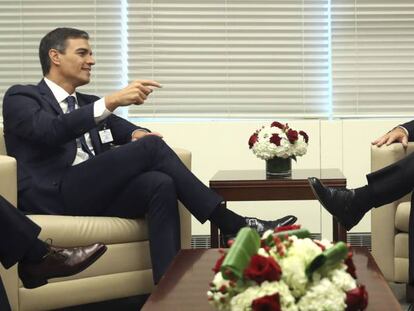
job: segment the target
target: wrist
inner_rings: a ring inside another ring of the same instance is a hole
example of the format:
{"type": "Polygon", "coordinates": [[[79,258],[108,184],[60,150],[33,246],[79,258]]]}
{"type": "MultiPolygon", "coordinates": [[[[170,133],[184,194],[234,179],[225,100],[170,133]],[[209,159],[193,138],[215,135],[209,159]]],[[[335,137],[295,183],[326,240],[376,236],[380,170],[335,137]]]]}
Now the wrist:
{"type": "Polygon", "coordinates": [[[409,133],[407,129],[404,127],[400,125],[395,128],[398,129],[404,133],[407,137],[407,138],[409,137],[409,133]]]}
{"type": "Polygon", "coordinates": [[[117,99],[115,95],[109,95],[104,97],[105,99],[105,106],[108,110],[112,112],[119,106],[117,102],[117,99]]]}

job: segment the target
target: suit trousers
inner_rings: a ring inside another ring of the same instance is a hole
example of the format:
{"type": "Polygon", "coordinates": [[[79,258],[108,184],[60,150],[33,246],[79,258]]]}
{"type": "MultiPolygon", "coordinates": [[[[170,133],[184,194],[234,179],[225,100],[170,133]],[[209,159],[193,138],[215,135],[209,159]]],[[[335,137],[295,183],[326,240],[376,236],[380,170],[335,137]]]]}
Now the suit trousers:
{"type": "Polygon", "coordinates": [[[411,192],[414,187],[414,153],[411,153],[404,158],[388,166],[367,175],[368,185],[375,207],[378,207],[392,202],[411,192]]]}
{"type": "Polygon", "coordinates": [[[8,269],[19,261],[33,245],[36,240],[41,230],[41,228],[33,222],[4,198],[0,195],[0,261],[5,268],[8,269]]]}
{"type": "Polygon", "coordinates": [[[148,221],[150,249],[154,275],[154,281],[157,283],[180,248],[180,229],[177,199],[202,223],[206,221],[212,212],[224,199],[206,186],[185,166],[174,152],[160,137],[149,135],[138,140],[107,151],[68,169],[62,181],[61,191],[65,204],[65,213],[73,215],[98,215],[134,218],[146,216],[148,221]]]}
{"type": "Polygon", "coordinates": [[[1,279],[0,277],[0,310],[5,311],[10,311],[11,309],[6,293],[1,279]]]}

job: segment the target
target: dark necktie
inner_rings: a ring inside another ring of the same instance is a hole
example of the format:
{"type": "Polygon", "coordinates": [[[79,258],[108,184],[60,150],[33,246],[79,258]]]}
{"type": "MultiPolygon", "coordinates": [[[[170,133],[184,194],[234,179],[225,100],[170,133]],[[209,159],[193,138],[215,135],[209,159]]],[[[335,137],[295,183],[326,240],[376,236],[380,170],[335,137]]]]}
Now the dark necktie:
{"type": "MultiPolygon", "coordinates": [[[[93,157],[94,155],[91,151],[87,145],[84,135],[82,135],[78,138],[81,144],[82,150],[86,152],[89,156],[89,158],[93,157]]],[[[68,112],[71,112],[76,109],[75,108],[76,102],[76,98],[73,96],[68,96],[66,99],[66,101],[68,105],[68,112]]]]}

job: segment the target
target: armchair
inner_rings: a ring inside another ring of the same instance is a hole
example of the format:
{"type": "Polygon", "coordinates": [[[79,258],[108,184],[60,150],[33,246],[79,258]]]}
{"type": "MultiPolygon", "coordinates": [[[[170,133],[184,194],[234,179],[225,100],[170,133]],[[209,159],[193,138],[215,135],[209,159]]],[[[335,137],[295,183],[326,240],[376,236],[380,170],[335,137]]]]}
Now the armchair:
{"type": "MultiPolygon", "coordinates": [[[[13,311],[36,310],[46,310],[143,294],[150,293],[153,287],[152,274],[146,223],[145,219],[132,220],[113,217],[89,217],[45,215],[30,215],[29,217],[42,227],[40,239],[53,239],[53,244],[67,247],[79,245],[84,245],[96,242],[103,242],[108,246],[108,250],[99,260],[86,270],[72,277],[51,279],[47,285],[34,289],[25,289],[18,277],[16,265],[8,270],[0,268],[0,274],[6,289],[11,306],[13,311]]],[[[16,160],[6,155],[3,135],[0,135],[0,194],[16,206],[17,196],[16,160]]],[[[191,217],[188,211],[179,203],[181,226],[181,248],[190,248],[191,238],[191,217]]],[[[191,153],[183,149],[174,149],[183,162],[190,168],[191,162],[191,153]]],[[[0,133],[4,132],[0,126],[0,133]]]]}
{"type": "MultiPolygon", "coordinates": [[[[409,264],[408,253],[409,255],[408,244],[409,218],[411,205],[411,193],[402,198],[389,204],[371,210],[372,249],[372,253],[379,267],[387,280],[393,282],[407,284],[406,291],[407,300],[410,302],[414,299],[414,292],[412,287],[408,285],[408,270],[409,264]]],[[[406,151],[405,151],[401,144],[393,144],[379,148],[375,146],[371,146],[371,171],[375,171],[399,160],[414,151],[414,143],[410,143],[406,151]]]]}

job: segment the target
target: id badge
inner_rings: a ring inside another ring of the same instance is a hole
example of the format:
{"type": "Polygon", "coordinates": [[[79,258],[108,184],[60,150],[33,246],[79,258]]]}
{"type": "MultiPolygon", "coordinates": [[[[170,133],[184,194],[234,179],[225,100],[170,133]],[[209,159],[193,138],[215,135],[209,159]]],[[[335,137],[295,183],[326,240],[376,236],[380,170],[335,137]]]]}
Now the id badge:
{"type": "Polygon", "coordinates": [[[113,137],[110,129],[106,129],[99,131],[99,133],[100,139],[102,144],[104,144],[108,143],[113,142],[113,137]]]}

